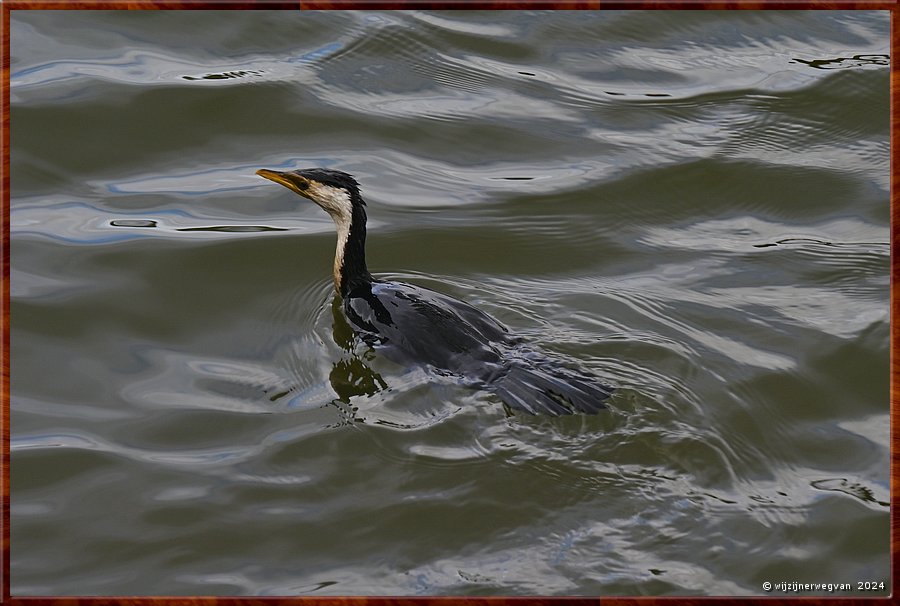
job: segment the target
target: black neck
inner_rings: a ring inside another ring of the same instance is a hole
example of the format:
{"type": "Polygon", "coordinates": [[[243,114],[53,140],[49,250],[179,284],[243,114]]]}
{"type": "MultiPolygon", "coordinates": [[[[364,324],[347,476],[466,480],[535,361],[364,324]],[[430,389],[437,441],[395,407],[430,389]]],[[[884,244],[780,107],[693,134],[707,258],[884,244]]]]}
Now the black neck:
{"type": "Polygon", "coordinates": [[[340,293],[343,298],[355,287],[361,284],[370,283],[373,279],[367,268],[365,257],[366,225],[367,218],[364,207],[360,204],[354,204],[348,237],[344,247],[343,264],[340,273],[340,293]]]}

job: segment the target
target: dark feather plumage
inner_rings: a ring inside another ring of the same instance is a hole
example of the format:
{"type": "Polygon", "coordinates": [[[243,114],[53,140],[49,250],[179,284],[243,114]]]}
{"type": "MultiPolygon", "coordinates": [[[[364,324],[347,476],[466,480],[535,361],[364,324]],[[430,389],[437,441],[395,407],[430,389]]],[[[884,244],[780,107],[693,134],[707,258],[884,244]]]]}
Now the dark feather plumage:
{"type": "MultiPolygon", "coordinates": [[[[595,413],[605,408],[604,402],[614,390],[584,372],[569,368],[557,360],[524,343],[491,317],[466,303],[428,289],[408,284],[378,280],[369,273],[365,261],[366,215],[358,183],[352,176],[339,171],[316,168],[275,174],[279,176],[293,175],[347,191],[352,207],[346,211],[349,226],[337,288],[342,296],[344,313],[356,333],[366,342],[390,359],[401,364],[423,365],[441,376],[455,377],[465,384],[492,392],[511,408],[535,414],[563,415],[577,413],[595,413]]],[[[301,195],[315,199],[305,190],[301,195]]]]}

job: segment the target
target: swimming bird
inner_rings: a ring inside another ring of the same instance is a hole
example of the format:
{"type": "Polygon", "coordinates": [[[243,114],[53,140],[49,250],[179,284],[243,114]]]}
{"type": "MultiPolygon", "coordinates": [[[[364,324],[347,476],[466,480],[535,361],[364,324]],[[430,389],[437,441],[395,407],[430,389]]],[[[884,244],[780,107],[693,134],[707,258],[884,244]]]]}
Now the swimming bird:
{"type": "Polygon", "coordinates": [[[511,334],[508,329],[490,316],[467,303],[420,286],[378,279],[369,272],[366,262],[366,206],[355,178],[341,171],[319,168],[283,172],[261,168],[256,174],[277,183],[314,202],[331,216],[337,229],[337,245],[333,268],[334,287],[341,298],[344,314],[356,334],[367,344],[396,363],[421,365],[438,375],[455,379],[466,385],[495,393],[508,407],[534,414],[564,415],[576,413],[595,413],[606,407],[604,403],[613,390],[585,372],[570,368],[511,334]]]}

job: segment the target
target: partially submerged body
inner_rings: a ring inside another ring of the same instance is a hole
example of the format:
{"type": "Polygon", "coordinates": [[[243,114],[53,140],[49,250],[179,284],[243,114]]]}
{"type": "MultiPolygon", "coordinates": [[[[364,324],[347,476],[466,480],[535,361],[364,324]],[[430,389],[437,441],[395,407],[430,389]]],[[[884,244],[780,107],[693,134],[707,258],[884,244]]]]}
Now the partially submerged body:
{"type": "Polygon", "coordinates": [[[365,261],[366,214],[356,181],[345,173],[320,168],[283,173],[261,169],[258,174],[276,182],[315,202],[333,217],[338,233],[334,270],[335,287],[343,300],[343,309],[348,321],[360,338],[397,363],[421,365],[440,375],[453,377],[470,386],[488,390],[498,395],[509,407],[529,412],[549,414],[595,413],[606,407],[603,403],[613,391],[586,373],[571,369],[513,336],[503,325],[471,305],[435,291],[408,284],[378,280],[368,272],[365,261]]]}

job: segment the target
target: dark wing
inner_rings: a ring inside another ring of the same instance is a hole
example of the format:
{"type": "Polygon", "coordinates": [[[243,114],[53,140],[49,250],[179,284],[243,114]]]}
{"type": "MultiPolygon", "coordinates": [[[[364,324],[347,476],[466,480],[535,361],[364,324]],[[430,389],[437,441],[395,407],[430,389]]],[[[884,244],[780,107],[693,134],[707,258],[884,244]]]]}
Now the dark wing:
{"type": "Polygon", "coordinates": [[[588,374],[569,368],[540,352],[522,347],[500,323],[470,305],[434,291],[405,284],[384,282],[367,284],[350,292],[344,300],[344,309],[348,319],[358,334],[390,359],[401,364],[426,365],[440,373],[449,373],[476,383],[498,395],[508,406],[534,414],[566,415],[577,412],[594,413],[607,407],[604,402],[614,390],[588,374]]]}
{"type": "Polygon", "coordinates": [[[534,414],[565,415],[576,413],[594,414],[608,407],[604,402],[614,392],[613,388],[602,383],[598,379],[583,372],[564,366],[555,359],[533,352],[529,357],[518,357],[507,360],[506,372],[498,376],[486,387],[498,395],[508,406],[534,414]]]}
{"type": "Polygon", "coordinates": [[[350,292],[344,301],[344,307],[349,321],[368,343],[379,346],[389,358],[401,363],[427,364],[437,369],[474,378],[489,375],[493,369],[484,367],[499,363],[500,355],[494,346],[511,342],[507,329],[486,314],[463,302],[430,290],[400,283],[376,282],[350,292]]]}

